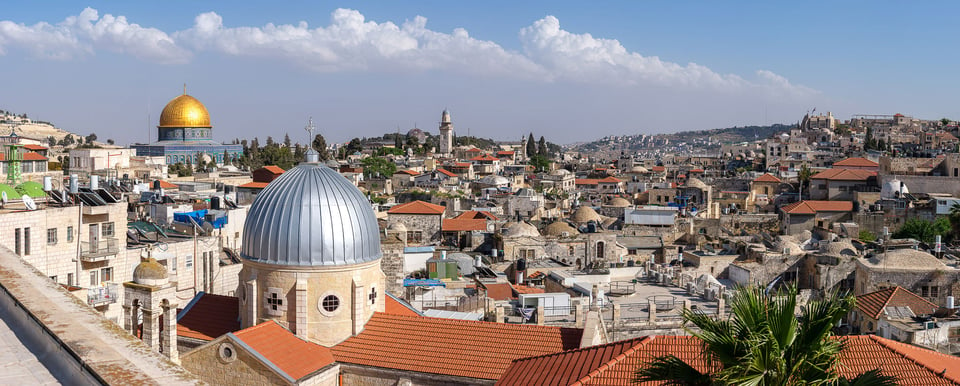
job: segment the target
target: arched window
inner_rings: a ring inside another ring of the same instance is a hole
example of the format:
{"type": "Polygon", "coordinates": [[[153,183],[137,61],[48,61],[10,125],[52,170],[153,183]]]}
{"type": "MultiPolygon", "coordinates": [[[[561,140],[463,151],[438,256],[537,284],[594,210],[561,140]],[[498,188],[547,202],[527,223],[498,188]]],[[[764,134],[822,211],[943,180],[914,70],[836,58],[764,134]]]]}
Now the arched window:
{"type": "Polygon", "coordinates": [[[599,259],[604,257],[604,251],[605,243],[603,242],[598,242],[596,246],[596,255],[599,259]]]}

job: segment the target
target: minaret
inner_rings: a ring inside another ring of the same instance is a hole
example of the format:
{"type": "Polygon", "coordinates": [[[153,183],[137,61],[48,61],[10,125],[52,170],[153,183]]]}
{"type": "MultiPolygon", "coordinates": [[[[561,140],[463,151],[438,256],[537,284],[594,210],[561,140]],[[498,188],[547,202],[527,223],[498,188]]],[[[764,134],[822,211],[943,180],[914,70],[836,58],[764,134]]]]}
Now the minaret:
{"type": "Polygon", "coordinates": [[[440,136],[439,153],[444,156],[449,156],[452,152],[453,145],[452,136],[453,125],[452,124],[449,112],[445,109],[442,113],[441,121],[439,128],[440,136]]]}

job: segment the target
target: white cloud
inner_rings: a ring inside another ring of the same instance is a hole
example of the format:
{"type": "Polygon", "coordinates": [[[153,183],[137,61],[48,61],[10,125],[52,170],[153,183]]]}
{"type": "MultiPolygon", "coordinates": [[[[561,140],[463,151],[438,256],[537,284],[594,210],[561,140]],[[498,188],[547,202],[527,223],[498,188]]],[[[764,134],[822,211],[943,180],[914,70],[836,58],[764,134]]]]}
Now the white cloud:
{"type": "Polygon", "coordinates": [[[756,71],[754,79],[748,80],[734,74],[720,74],[705,66],[694,63],[683,65],[629,51],[618,40],[597,38],[587,33],[577,34],[562,29],[557,17],[547,16],[520,30],[519,36],[524,52],[508,51],[495,42],[472,38],[466,30],[458,28],[450,33],[429,30],[426,18],[418,16],[399,25],[389,22],[368,21],[358,10],[338,9],[332,12],[329,25],[311,29],[306,22],[258,27],[226,27],[221,16],[213,12],[197,15],[191,28],[169,34],[154,28],[146,28],[129,22],[122,16],[105,15],[100,19],[96,10],[87,8],[77,16],[70,16],[56,26],[41,22],[30,26],[0,20],[0,55],[8,47],[18,47],[38,57],[65,59],[91,54],[103,50],[125,53],[145,60],[166,63],[181,63],[189,60],[193,52],[213,52],[225,55],[269,58],[322,72],[355,71],[393,72],[439,70],[473,75],[611,85],[623,87],[666,86],[735,93],[757,92],[801,96],[816,92],[808,88],[791,84],[787,79],[767,70],[756,71]]]}
{"type": "Polygon", "coordinates": [[[42,22],[29,26],[8,21],[0,21],[0,54],[7,54],[7,47],[19,48],[38,57],[62,60],[93,54],[100,49],[131,55],[140,59],[162,63],[181,63],[189,60],[190,53],[178,47],[170,36],[156,28],[146,28],[128,22],[124,16],[104,15],[101,19],[96,9],[86,8],[78,16],[71,16],[56,25],[42,22]]]}

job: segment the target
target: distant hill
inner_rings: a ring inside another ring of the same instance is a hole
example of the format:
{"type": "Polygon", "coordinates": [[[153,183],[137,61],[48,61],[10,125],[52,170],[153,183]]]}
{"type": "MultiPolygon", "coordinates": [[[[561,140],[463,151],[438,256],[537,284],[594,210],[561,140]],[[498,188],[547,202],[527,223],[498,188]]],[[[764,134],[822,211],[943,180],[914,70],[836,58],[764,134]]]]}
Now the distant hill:
{"type": "Polygon", "coordinates": [[[701,144],[708,141],[714,144],[723,143],[734,143],[764,139],[790,130],[795,125],[775,124],[767,126],[749,126],[677,132],[669,134],[642,134],[615,136],[609,136],[590,142],[576,144],[568,146],[572,151],[591,152],[603,152],[627,150],[639,150],[655,148],[667,143],[674,144],[678,143],[701,144]]]}

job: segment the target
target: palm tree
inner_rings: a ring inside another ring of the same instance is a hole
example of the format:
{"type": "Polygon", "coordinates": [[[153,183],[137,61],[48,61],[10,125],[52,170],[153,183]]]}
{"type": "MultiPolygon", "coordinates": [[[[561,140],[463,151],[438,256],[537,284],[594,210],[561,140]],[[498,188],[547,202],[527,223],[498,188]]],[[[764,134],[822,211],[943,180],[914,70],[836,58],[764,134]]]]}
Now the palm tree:
{"type": "Polygon", "coordinates": [[[709,372],[701,372],[672,355],[658,357],[643,365],[636,372],[635,382],[658,381],[677,386],[724,385],[778,386],[789,385],[895,385],[896,378],[882,375],[879,371],[865,373],[854,379],[841,379],[836,371],[839,365],[838,356],[846,344],[843,339],[831,338],[833,328],[853,307],[855,300],[854,296],[833,294],[822,300],[811,301],[797,316],[797,288],[792,286],[779,294],[772,295],[760,287],[741,287],[734,292],[731,302],[732,315],[725,319],[716,319],[703,313],[684,310],[683,315],[685,321],[694,325],[697,329],[687,328],[688,332],[702,341],[702,354],[709,372]]]}

